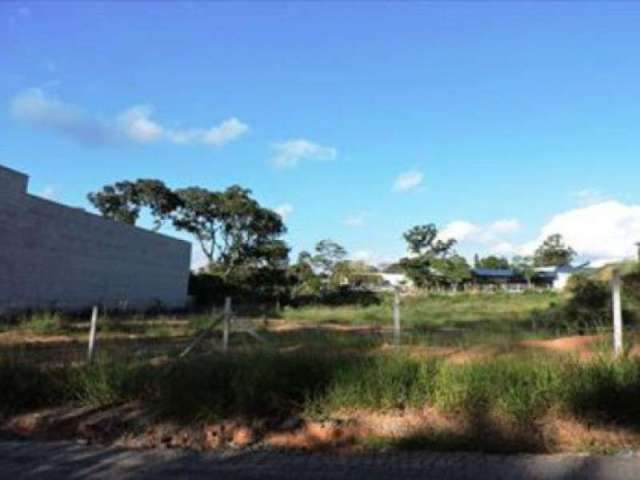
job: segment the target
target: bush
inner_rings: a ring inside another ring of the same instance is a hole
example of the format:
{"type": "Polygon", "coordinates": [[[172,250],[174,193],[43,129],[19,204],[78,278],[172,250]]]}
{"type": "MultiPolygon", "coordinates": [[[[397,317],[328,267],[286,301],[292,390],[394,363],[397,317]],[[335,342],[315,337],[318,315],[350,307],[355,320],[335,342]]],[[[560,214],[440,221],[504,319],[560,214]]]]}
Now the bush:
{"type": "Polygon", "coordinates": [[[64,374],[56,376],[37,367],[14,362],[10,360],[0,360],[0,415],[5,415],[17,413],[31,409],[36,409],[57,404],[62,401],[66,377],[64,374]]]}
{"type": "Polygon", "coordinates": [[[589,278],[582,275],[576,275],[573,278],[569,288],[572,295],[566,306],[565,310],[567,319],[573,325],[587,328],[604,324],[610,324],[612,317],[611,292],[607,283],[589,278]]]}

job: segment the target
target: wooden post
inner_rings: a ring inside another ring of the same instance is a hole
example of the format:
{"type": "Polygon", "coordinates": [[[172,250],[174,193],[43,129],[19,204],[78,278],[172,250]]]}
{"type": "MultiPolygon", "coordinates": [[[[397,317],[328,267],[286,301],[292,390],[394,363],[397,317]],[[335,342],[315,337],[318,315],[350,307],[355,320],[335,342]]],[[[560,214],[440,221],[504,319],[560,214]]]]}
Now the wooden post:
{"type": "Polygon", "coordinates": [[[88,363],[92,363],[94,355],[95,343],[97,326],[98,314],[98,307],[94,306],[92,310],[89,338],[88,349],[88,355],[87,359],[88,363]]]}
{"type": "Polygon", "coordinates": [[[224,312],[223,335],[223,352],[227,353],[228,349],[229,335],[230,331],[231,315],[232,313],[231,308],[232,306],[231,301],[231,297],[226,297],[225,300],[224,312]]]}
{"type": "Polygon", "coordinates": [[[401,331],[400,318],[400,300],[399,293],[396,288],[394,292],[393,311],[394,335],[394,341],[396,345],[400,344],[401,331]]]}
{"type": "Polygon", "coordinates": [[[613,331],[614,329],[613,340],[614,354],[615,358],[619,358],[622,354],[623,350],[623,326],[622,315],[621,292],[621,282],[620,273],[616,268],[613,272],[612,281],[612,293],[613,315],[613,331]]]}

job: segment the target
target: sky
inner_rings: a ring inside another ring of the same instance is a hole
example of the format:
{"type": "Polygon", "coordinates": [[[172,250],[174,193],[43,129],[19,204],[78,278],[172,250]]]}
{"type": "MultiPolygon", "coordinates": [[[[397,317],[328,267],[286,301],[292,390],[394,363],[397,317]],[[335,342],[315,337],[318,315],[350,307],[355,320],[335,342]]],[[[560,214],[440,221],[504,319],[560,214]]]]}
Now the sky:
{"type": "Polygon", "coordinates": [[[640,3],[413,2],[245,3],[191,2],[162,3],[1,2],[0,15],[0,164],[31,175],[30,193],[91,210],[85,194],[122,179],[157,178],[176,188],[196,185],[219,190],[235,183],[251,189],[259,202],[282,213],[288,227],[287,239],[295,254],[327,237],[343,244],[354,258],[376,263],[392,261],[406,253],[402,233],[415,224],[436,223],[443,237],[456,237],[460,254],[527,255],[548,234],[561,233],[582,259],[598,261],[632,256],[640,233],[640,3]]]}

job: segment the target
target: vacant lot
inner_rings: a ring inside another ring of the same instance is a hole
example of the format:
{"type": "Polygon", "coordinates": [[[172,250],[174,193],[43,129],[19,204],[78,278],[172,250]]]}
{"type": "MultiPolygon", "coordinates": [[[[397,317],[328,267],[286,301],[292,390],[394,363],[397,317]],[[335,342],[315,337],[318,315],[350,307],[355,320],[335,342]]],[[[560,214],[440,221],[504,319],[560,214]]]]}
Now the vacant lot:
{"type": "Polygon", "coordinates": [[[230,352],[221,352],[221,330],[217,325],[187,358],[177,358],[191,340],[217,321],[219,312],[177,317],[100,318],[99,361],[85,366],[87,320],[48,314],[30,316],[0,334],[0,413],[5,419],[5,430],[16,434],[49,438],[81,436],[92,440],[142,446],[169,445],[196,448],[260,445],[268,447],[446,449],[497,451],[608,451],[640,447],[640,361],[636,359],[635,334],[629,331],[627,355],[613,362],[605,323],[588,328],[572,326],[562,317],[565,298],[552,292],[515,295],[439,295],[402,299],[402,344],[394,345],[391,329],[391,300],[384,297],[378,305],[285,309],[278,317],[260,314],[235,323],[254,328],[262,342],[240,331],[231,333],[230,352]]]}

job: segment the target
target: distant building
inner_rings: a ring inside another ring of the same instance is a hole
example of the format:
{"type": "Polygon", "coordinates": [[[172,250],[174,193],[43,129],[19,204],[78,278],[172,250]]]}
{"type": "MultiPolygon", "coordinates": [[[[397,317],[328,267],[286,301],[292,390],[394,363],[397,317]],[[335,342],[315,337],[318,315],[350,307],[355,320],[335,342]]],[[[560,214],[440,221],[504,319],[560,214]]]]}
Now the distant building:
{"type": "Polygon", "coordinates": [[[500,269],[478,268],[471,268],[472,284],[484,289],[500,289],[508,291],[519,291],[527,287],[527,282],[525,278],[512,269],[500,269]]]}
{"type": "Polygon", "coordinates": [[[68,207],[27,193],[28,177],[22,173],[0,166],[0,313],[31,309],[80,310],[94,305],[142,309],[156,305],[171,308],[180,308],[186,304],[191,252],[190,243],[95,215],[81,209],[68,207]]]}
{"type": "MultiPolygon", "coordinates": [[[[501,289],[509,291],[521,291],[529,287],[527,280],[522,274],[513,269],[497,269],[475,268],[471,270],[472,276],[472,283],[477,286],[487,289],[501,289]]],[[[588,264],[584,264],[579,266],[560,266],[540,267],[535,269],[535,274],[531,280],[531,286],[541,288],[547,288],[557,290],[563,290],[567,285],[569,278],[576,273],[586,268],[588,264]]]]}

